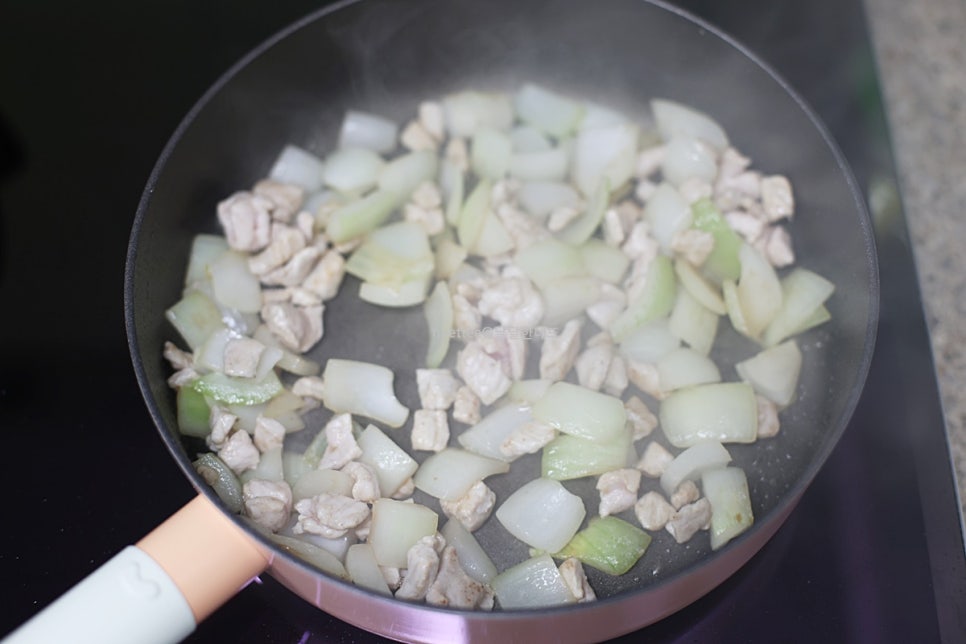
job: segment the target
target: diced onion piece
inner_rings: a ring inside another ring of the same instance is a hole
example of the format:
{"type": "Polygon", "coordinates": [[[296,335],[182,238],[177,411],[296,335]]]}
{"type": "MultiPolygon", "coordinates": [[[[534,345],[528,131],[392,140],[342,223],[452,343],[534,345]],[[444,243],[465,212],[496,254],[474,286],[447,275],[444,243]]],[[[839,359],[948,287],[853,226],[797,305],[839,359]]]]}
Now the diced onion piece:
{"type": "Polygon", "coordinates": [[[512,142],[508,136],[502,132],[489,127],[483,127],[476,130],[472,138],[470,154],[471,169],[479,176],[494,180],[499,180],[506,174],[509,169],[512,151],[512,142]]]}
{"type": "Polygon", "coordinates": [[[534,127],[527,125],[518,125],[511,130],[509,135],[513,145],[513,152],[525,154],[545,151],[550,149],[554,146],[547,137],[534,127]]]}
{"type": "Polygon", "coordinates": [[[757,392],[783,408],[791,403],[795,394],[802,364],[802,355],[795,341],[789,340],[781,344],[767,348],[750,358],[736,364],[736,371],[741,378],[751,384],[757,392]]]}
{"type": "Polygon", "coordinates": [[[323,404],[334,413],[347,413],[361,415],[384,423],[392,427],[400,427],[407,419],[409,410],[398,401],[393,390],[393,372],[384,366],[351,360],[337,359],[328,359],[322,376],[324,383],[323,404]]]}
{"type": "Polygon", "coordinates": [[[676,294],[676,280],[670,259],[662,254],[653,260],[646,276],[643,288],[636,298],[629,303],[627,309],[618,316],[609,328],[614,341],[622,342],[633,330],[650,321],[667,316],[673,308],[676,294]]]}
{"type": "Polygon", "coordinates": [[[566,545],[578,530],[587,512],[580,497],[570,492],[558,481],[546,478],[539,478],[526,483],[510,495],[495,512],[495,516],[500,522],[513,536],[534,548],[552,553],[558,551],[566,545]]]}
{"type": "Polygon", "coordinates": [[[553,556],[559,559],[576,558],[585,564],[614,576],[626,574],[644,554],[651,542],[651,536],[638,527],[615,516],[593,517],[587,527],[576,534],[566,546],[553,556]]]}
{"type": "Polygon", "coordinates": [[[354,482],[353,478],[348,474],[340,471],[329,469],[314,469],[306,472],[298,479],[292,488],[293,500],[296,501],[317,496],[324,493],[346,496],[351,496],[351,492],[354,482]]]}
{"type": "Polygon", "coordinates": [[[349,576],[342,562],[333,554],[327,550],[301,539],[266,532],[266,536],[283,550],[313,565],[329,575],[349,581],[349,576]]]}
{"type": "Polygon", "coordinates": [[[213,372],[204,375],[191,382],[191,387],[198,392],[218,402],[228,404],[252,405],[266,402],[282,391],[283,387],[275,373],[271,372],[262,380],[258,381],[246,378],[237,378],[225,375],[220,372],[213,372]]]}
{"type": "Polygon", "coordinates": [[[583,109],[579,103],[554,92],[531,83],[523,85],[514,96],[513,101],[517,114],[521,120],[539,130],[556,138],[560,138],[574,131],[583,113],[583,109]]]}
{"type": "Polygon", "coordinates": [[[719,315],[709,310],[693,297],[689,291],[683,288],[678,290],[676,301],[669,318],[668,329],[676,336],[680,338],[694,350],[703,355],[708,355],[714,343],[718,327],[719,315]]]}
{"type": "Polygon", "coordinates": [[[506,472],[510,469],[508,463],[476,454],[465,450],[454,448],[447,448],[428,457],[421,465],[413,478],[416,488],[439,499],[451,501],[462,497],[473,484],[489,476],[506,472]]]}
{"type": "Polygon", "coordinates": [[[372,546],[373,553],[380,566],[403,568],[407,567],[407,553],[421,538],[434,535],[437,531],[438,515],[432,509],[420,504],[381,498],[373,503],[368,543],[372,546]]]}
{"type": "Polygon", "coordinates": [[[508,171],[510,175],[523,181],[559,181],[565,179],[569,167],[570,159],[568,148],[561,146],[542,151],[522,153],[517,151],[511,156],[508,166],[508,171]]]}
{"type": "Polygon", "coordinates": [[[830,281],[808,269],[795,268],[781,281],[783,301],[782,307],[763,334],[764,344],[773,345],[778,343],[814,322],[813,317],[833,293],[835,287],[830,281]]]}
{"type": "Polygon", "coordinates": [[[314,192],[322,188],[325,165],[323,161],[315,155],[299,147],[292,145],[287,145],[280,152],[268,174],[268,178],[279,182],[297,185],[301,187],[307,192],[314,192]]]}
{"type": "Polygon", "coordinates": [[[554,606],[575,603],[576,599],[568,588],[552,558],[548,555],[539,555],[505,570],[494,578],[491,585],[502,609],[521,609],[554,606]]]}
{"type": "Polygon", "coordinates": [[[649,199],[643,211],[643,218],[650,226],[651,234],[665,252],[670,252],[672,248],[672,242],[676,234],[690,227],[693,219],[692,208],[676,188],[668,182],[662,182],[655,190],[653,194],[649,199]]]}
{"type": "Polygon", "coordinates": [[[302,453],[291,451],[283,451],[282,455],[284,475],[284,479],[294,491],[294,488],[300,478],[307,473],[314,470],[305,461],[302,453]]]}
{"type": "Polygon", "coordinates": [[[579,129],[583,130],[614,126],[627,123],[629,119],[623,114],[609,107],[591,102],[584,102],[584,112],[579,124],[579,129]]]}
{"type": "Polygon", "coordinates": [[[827,308],[823,305],[820,305],[814,312],[814,313],[806,318],[789,336],[793,336],[825,323],[831,319],[831,314],[827,308]]]}
{"type": "Polygon", "coordinates": [[[606,441],[589,440],[566,434],[560,435],[543,448],[541,460],[541,476],[558,480],[570,480],[589,476],[593,476],[630,466],[630,461],[634,456],[630,434],[626,432],[606,441]]]}
{"type": "Polygon", "coordinates": [[[198,234],[193,238],[184,283],[187,287],[197,282],[208,281],[210,265],[229,248],[226,240],[223,236],[204,234],[198,234]]]}
{"type": "Polygon", "coordinates": [[[758,408],[754,390],[749,384],[729,382],[700,385],[673,392],[661,402],[659,416],[662,429],[669,442],[675,447],[686,448],[703,441],[713,440],[724,443],[750,443],[756,441],[758,408]]]}
{"type": "Polygon", "coordinates": [[[638,327],[629,332],[619,345],[620,353],[627,358],[640,363],[653,364],[670,351],[680,346],[680,338],[670,331],[669,320],[666,318],[659,318],[638,327]]]}
{"type": "Polygon", "coordinates": [[[751,337],[759,337],[761,333],[776,316],[782,305],[782,287],[774,268],[756,248],[744,243],[739,252],[741,272],[737,287],[737,293],[747,326],[751,337]]]}
{"type": "Polygon", "coordinates": [[[301,456],[303,463],[307,469],[317,469],[322,458],[327,448],[327,437],[325,431],[319,431],[313,438],[303,451],[301,456]]]}
{"type": "Polygon", "coordinates": [[[592,236],[602,221],[610,201],[610,181],[608,177],[604,177],[594,191],[583,213],[573,220],[563,229],[556,234],[563,241],[576,245],[582,244],[592,236]]]}
{"type": "Polygon", "coordinates": [[[346,272],[368,282],[384,284],[400,284],[416,278],[428,277],[434,271],[434,256],[426,232],[420,225],[413,222],[402,221],[392,223],[372,231],[364,243],[357,248],[348,259],[345,266],[346,272]]]}
{"type": "Polygon", "coordinates": [[[384,160],[375,152],[369,149],[360,147],[346,147],[335,151],[327,159],[323,178],[325,185],[342,193],[362,192],[369,189],[375,185],[385,164],[384,160]]]}
{"type": "Polygon", "coordinates": [[[204,395],[191,387],[178,387],[176,398],[177,420],[179,430],[182,435],[203,438],[209,435],[211,431],[209,423],[210,407],[204,395]]]}
{"type": "Polygon", "coordinates": [[[509,97],[501,93],[487,93],[476,91],[464,91],[444,97],[442,104],[447,131],[454,137],[470,138],[480,127],[489,127],[499,130],[508,130],[514,121],[514,111],[509,97]]]}
{"type": "Polygon", "coordinates": [[[252,434],[259,416],[263,415],[267,403],[261,403],[257,404],[229,404],[225,405],[228,412],[236,416],[235,427],[252,434]]]}
{"type": "Polygon", "coordinates": [[[605,127],[583,130],[576,136],[572,167],[572,177],[575,184],[584,195],[592,195],[606,178],[612,191],[619,189],[632,177],[635,169],[638,141],[640,132],[637,124],[624,123],[605,127]]]}
{"type": "Polygon", "coordinates": [[[262,305],[261,288],[258,278],[249,270],[246,256],[238,252],[230,250],[224,253],[209,265],[214,300],[224,306],[246,313],[256,313],[260,311],[262,305]]]}
{"type": "Polygon", "coordinates": [[[709,310],[719,315],[727,314],[727,310],[722,296],[716,287],[712,285],[689,263],[679,257],[674,263],[674,270],[683,288],[696,300],[709,310]]]}
{"type": "Polygon", "coordinates": [[[418,463],[392,439],[374,425],[369,424],[357,437],[357,443],[362,452],[359,461],[370,466],[374,469],[379,482],[380,490],[383,496],[391,496],[418,470],[418,463]]]}
{"type": "Polygon", "coordinates": [[[266,376],[269,371],[273,370],[278,363],[283,359],[284,355],[281,349],[276,347],[266,346],[260,354],[254,378],[259,381],[266,376]]]}
{"type": "Polygon", "coordinates": [[[340,207],[330,215],[326,228],[326,232],[332,242],[338,244],[357,238],[377,228],[385,222],[396,207],[399,200],[399,194],[378,188],[362,198],[348,203],[340,207]]]}
{"type": "Polygon", "coordinates": [[[542,325],[552,327],[563,326],[566,322],[578,316],[588,307],[600,299],[600,282],[596,278],[588,277],[565,277],[546,284],[541,290],[541,295],[544,302],[544,316],[542,320],[542,325]]]}
{"type": "Polygon", "coordinates": [[[518,193],[518,200],[523,209],[531,215],[538,218],[544,218],[557,208],[566,207],[578,207],[580,203],[580,195],[570,184],[552,181],[530,181],[523,184],[518,193]]]}
{"type": "Polygon", "coordinates": [[[589,274],[611,284],[616,284],[622,280],[626,272],[630,262],[629,258],[619,249],[607,244],[598,238],[591,238],[579,247],[583,262],[589,274]]]}
{"type": "Polygon", "coordinates": [[[735,282],[731,280],[725,280],[722,284],[722,292],[729,319],[734,329],[745,336],[751,337],[751,332],[746,320],[735,282]]]}
{"type": "Polygon", "coordinates": [[[261,454],[258,464],[255,468],[244,471],[240,476],[241,482],[246,483],[251,480],[284,481],[284,473],[282,455],[282,447],[278,446],[267,451],[261,454]]]}
{"type": "Polygon", "coordinates": [[[494,212],[488,211],[484,215],[482,228],[472,247],[468,249],[471,253],[484,257],[490,257],[500,255],[511,251],[514,247],[513,239],[494,212]]]}
{"type": "Polygon", "coordinates": [[[659,376],[661,391],[671,391],[695,385],[707,384],[721,381],[721,375],[717,366],[710,358],[692,349],[682,347],[673,350],[665,355],[657,362],[656,366],[659,376]]]}
{"type": "Polygon", "coordinates": [[[651,103],[652,111],[659,131],[663,140],[668,141],[677,136],[685,136],[698,139],[721,151],[728,146],[728,138],[724,129],[717,122],[707,115],[695,109],[667,99],[654,99],[651,103]]]}
{"type": "Polygon", "coordinates": [[[719,441],[704,441],[691,446],[676,456],[665,468],[661,476],[660,481],[662,488],[667,495],[672,495],[685,480],[697,481],[705,471],[726,466],[732,459],[725,447],[719,441]]]}
{"type": "Polygon", "coordinates": [[[437,176],[438,168],[438,157],[432,150],[419,150],[397,157],[384,166],[378,180],[378,186],[380,190],[396,195],[398,200],[396,206],[406,201],[417,187],[423,182],[432,180],[437,176]]]}
{"type": "Polygon", "coordinates": [[[359,296],[361,300],[381,306],[399,308],[412,306],[425,302],[428,287],[430,280],[430,276],[415,277],[398,284],[383,284],[371,282],[360,283],[359,296]]]}
{"type": "Polygon", "coordinates": [[[712,508],[712,515],[710,531],[711,550],[717,550],[729,541],[749,528],[754,520],[746,475],[742,469],[735,467],[727,467],[705,471],[701,478],[703,491],[712,508]]]}
{"type": "Polygon", "coordinates": [[[509,462],[516,458],[506,456],[500,449],[501,444],[518,428],[532,419],[529,408],[513,404],[500,407],[490,413],[474,426],[461,433],[458,437],[458,442],[464,449],[486,457],[509,462]]]}
{"type": "Polygon", "coordinates": [[[558,279],[585,275],[586,271],[581,252],[572,245],[553,238],[548,238],[536,242],[519,251],[516,256],[513,264],[525,273],[537,286],[541,288],[558,279]]]}
{"type": "Polygon", "coordinates": [[[527,405],[531,405],[545,394],[554,381],[547,379],[529,379],[516,381],[512,384],[506,395],[509,400],[527,405]]]}
{"type": "Polygon", "coordinates": [[[665,153],[662,165],[662,170],[664,178],[671,183],[679,186],[687,179],[696,179],[711,185],[717,175],[717,161],[713,149],[692,137],[682,136],[674,136],[665,146],[665,153]]]}
{"type": "Polygon", "coordinates": [[[741,266],[739,256],[739,251],[743,243],[741,239],[730,226],[714,205],[709,198],[701,198],[692,205],[693,220],[692,224],[693,228],[710,233],[714,239],[714,245],[711,253],[703,264],[703,270],[713,280],[720,283],[726,280],[738,280],[741,266]]]}
{"type": "Polygon", "coordinates": [[[456,226],[458,242],[465,248],[472,249],[477,242],[482,232],[487,217],[490,213],[490,206],[492,186],[490,180],[482,179],[476,186],[467,198],[461,209],[456,226]]]}
{"type": "Polygon", "coordinates": [[[545,395],[534,403],[531,411],[533,418],[547,424],[564,433],[594,441],[607,441],[625,433],[626,414],[623,404],[619,398],[564,381],[559,381],[550,386],[545,395]]]}
{"type": "Polygon", "coordinates": [[[211,334],[204,342],[194,353],[194,363],[196,370],[203,371],[223,371],[224,361],[224,353],[228,342],[236,336],[232,331],[226,328],[220,328],[211,334]]]}
{"type": "Polygon", "coordinates": [[[382,154],[392,152],[397,146],[398,125],[390,120],[380,116],[356,110],[348,110],[340,127],[338,144],[340,148],[357,147],[366,148],[382,154]]]}
{"type": "Polygon", "coordinates": [[[455,225],[458,219],[459,212],[463,202],[465,187],[465,177],[462,169],[449,159],[442,159],[439,165],[439,182],[441,194],[444,201],[445,220],[448,224],[455,225]]]}
{"type": "Polygon", "coordinates": [[[367,543],[357,543],[348,548],[345,560],[345,568],[353,583],[360,586],[384,595],[392,594],[377,562],[371,545],[367,543]]]}
{"type": "Polygon", "coordinates": [[[462,568],[470,577],[484,584],[489,584],[498,574],[495,564],[473,535],[457,520],[448,520],[439,531],[448,545],[455,549],[462,568]]]}
{"type": "Polygon", "coordinates": [[[426,358],[426,367],[431,368],[436,368],[442,363],[448,352],[453,329],[454,316],[450,291],[445,281],[438,281],[424,305],[424,313],[427,323],[429,337],[426,358]]]}
{"type": "Polygon", "coordinates": [[[453,240],[447,238],[443,238],[436,241],[435,256],[435,274],[437,278],[445,280],[449,278],[459,267],[466,259],[468,255],[468,251],[453,240]]]}
{"type": "Polygon", "coordinates": [[[241,511],[243,506],[243,495],[241,482],[232,470],[217,456],[212,453],[204,453],[193,463],[193,467],[231,511],[236,513],[241,511]]]}
{"type": "Polygon", "coordinates": [[[316,362],[282,347],[280,343],[267,326],[261,324],[254,332],[252,337],[267,346],[281,351],[281,356],[276,364],[280,369],[299,376],[310,376],[317,375],[321,370],[321,366],[316,362]]]}

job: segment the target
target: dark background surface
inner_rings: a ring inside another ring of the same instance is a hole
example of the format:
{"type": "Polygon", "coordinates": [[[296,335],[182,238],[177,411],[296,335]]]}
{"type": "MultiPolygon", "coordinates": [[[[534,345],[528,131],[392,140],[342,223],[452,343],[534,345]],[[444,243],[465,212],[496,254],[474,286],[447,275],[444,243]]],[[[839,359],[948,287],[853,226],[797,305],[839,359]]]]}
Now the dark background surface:
{"type": "MultiPolygon", "coordinates": [[[[122,311],[122,282],[127,241],[138,200],[155,160],[183,115],[221,73],[266,36],[318,6],[319,2],[181,1],[68,3],[0,0],[0,439],[5,450],[0,485],[4,528],[0,534],[0,570],[7,593],[0,615],[0,635],[9,631],[190,499],[194,493],[167,454],[143,406],[128,355],[122,311]]],[[[865,190],[888,197],[876,221],[884,292],[879,342],[868,387],[853,422],[836,451],[785,526],[749,565],[702,601],[626,640],[716,642],[966,642],[966,566],[944,430],[902,213],[889,198],[895,177],[864,20],[858,0],[802,3],[756,1],[732,3],[688,1],[685,6],[737,37],[789,79],[828,124],[865,190]]],[[[313,609],[268,578],[248,588],[199,628],[191,642],[365,642],[374,638],[313,609]]]]}

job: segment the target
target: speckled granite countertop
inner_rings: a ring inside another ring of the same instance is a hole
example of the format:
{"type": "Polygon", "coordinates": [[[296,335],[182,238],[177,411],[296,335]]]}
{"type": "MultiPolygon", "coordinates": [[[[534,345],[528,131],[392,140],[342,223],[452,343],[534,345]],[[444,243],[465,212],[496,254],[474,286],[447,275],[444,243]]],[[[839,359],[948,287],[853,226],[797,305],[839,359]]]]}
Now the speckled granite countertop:
{"type": "Polygon", "coordinates": [[[904,207],[914,247],[927,321],[930,332],[961,503],[966,502],[966,325],[962,324],[966,310],[966,269],[959,260],[966,238],[966,43],[966,0],[865,0],[879,66],[883,92],[891,130],[904,207]]]}

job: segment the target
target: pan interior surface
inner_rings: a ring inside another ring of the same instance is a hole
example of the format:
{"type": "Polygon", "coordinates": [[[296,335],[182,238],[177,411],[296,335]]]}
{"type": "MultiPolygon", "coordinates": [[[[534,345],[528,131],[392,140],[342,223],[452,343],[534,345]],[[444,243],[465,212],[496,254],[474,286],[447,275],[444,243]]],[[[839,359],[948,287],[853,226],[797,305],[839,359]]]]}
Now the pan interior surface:
{"type": "MultiPolygon", "coordinates": [[[[833,321],[799,338],[805,364],[798,399],[783,417],[780,436],[751,446],[728,447],[747,474],[757,525],[712,557],[706,533],[680,547],[666,531],[657,532],[645,557],[627,574],[616,578],[588,569],[589,580],[602,601],[572,613],[619,616],[612,620],[595,619],[595,640],[637,629],[699,598],[742,565],[780,524],[834,447],[856,404],[871,357],[877,311],[877,277],[868,216],[842,158],[812,114],[776,76],[730,40],[672,8],[639,0],[504,2],[476,0],[365,0],[318,13],[261,47],[223,78],[190,114],[168,146],[147,187],[132,236],[126,287],[126,312],[134,363],[148,406],[177,462],[196,487],[212,495],[190,465],[204,443],[185,441],[178,435],[173,391],[165,383],[170,372],[160,353],[164,340],[178,340],[163,312],[179,298],[192,235],[216,231],[215,207],[219,200],[264,178],[281,148],[290,142],[323,156],[332,149],[344,111],[359,108],[402,122],[412,118],[420,101],[468,88],[509,91],[528,81],[621,110],[643,122],[651,98],[669,98],[705,111],[721,123],[735,145],[765,172],[787,175],[796,189],[796,216],[790,227],[799,263],[820,272],[837,286],[828,306],[833,321]]],[[[399,610],[422,615],[423,626],[393,624],[372,615],[372,605],[395,611],[400,602],[381,599],[313,571],[285,554],[275,564],[281,580],[305,597],[310,587],[321,590],[306,599],[361,627],[398,639],[444,640],[458,624],[465,636],[500,630],[521,633],[515,613],[467,613],[409,605],[399,610]],[[368,618],[344,607],[360,600],[370,607],[368,618]]],[[[384,364],[399,374],[411,373],[425,355],[426,329],[420,308],[385,313],[357,299],[355,283],[348,282],[325,310],[325,338],[311,354],[312,359],[349,358],[384,364]]],[[[501,570],[528,557],[528,550],[492,519],[475,534],[501,570]]],[[[519,460],[508,475],[487,480],[499,499],[540,472],[535,456],[519,460]]],[[[409,409],[420,408],[414,378],[396,376],[396,394],[409,409]]],[[[566,483],[585,499],[589,514],[595,514],[598,500],[593,479],[566,483]]],[[[723,356],[748,350],[736,334],[721,339],[723,356]]],[[[298,438],[305,445],[327,417],[320,410],[298,438]]],[[[406,428],[391,434],[404,448],[410,446],[406,428]]],[[[534,611],[523,611],[518,620],[533,619],[534,611]]],[[[416,499],[438,509],[428,496],[416,499]]],[[[557,617],[565,611],[536,612],[557,617]]]]}

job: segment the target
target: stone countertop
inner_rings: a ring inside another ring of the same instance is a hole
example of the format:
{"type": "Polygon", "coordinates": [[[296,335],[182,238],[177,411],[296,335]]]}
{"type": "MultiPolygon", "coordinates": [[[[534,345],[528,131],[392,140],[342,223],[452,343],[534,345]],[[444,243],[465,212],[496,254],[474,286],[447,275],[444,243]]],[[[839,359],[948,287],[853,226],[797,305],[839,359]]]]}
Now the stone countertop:
{"type": "Polygon", "coordinates": [[[882,90],[889,122],[904,208],[913,246],[930,334],[961,504],[966,500],[966,324],[966,270],[958,260],[966,239],[966,57],[966,0],[866,0],[866,7],[879,67],[882,90]]]}

